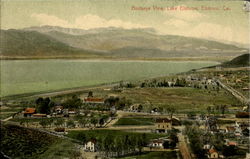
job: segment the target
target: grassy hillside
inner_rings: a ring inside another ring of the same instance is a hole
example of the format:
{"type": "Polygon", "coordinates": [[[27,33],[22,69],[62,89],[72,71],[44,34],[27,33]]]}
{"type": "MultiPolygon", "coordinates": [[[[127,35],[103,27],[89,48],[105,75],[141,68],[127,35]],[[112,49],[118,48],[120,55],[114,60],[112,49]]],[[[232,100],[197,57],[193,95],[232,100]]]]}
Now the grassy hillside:
{"type": "Polygon", "coordinates": [[[227,67],[239,67],[250,66],[250,54],[244,54],[242,55],[237,57],[228,62],[226,62],[223,64],[222,65],[222,66],[227,67]]]}
{"type": "Polygon", "coordinates": [[[25,128],[14,125],[2,124],[1,122],[1,152],[2,152],[6,155],[12,158],[28,159],[43,158],[49,159],[58,158],[58,159],[67,157],[68,158],[72,158],[80,155],[76,151],[74,147],[74,144],[69,141],[61,139],[58,138],[38,131],[37,130],[25,128]]]}
{"type": "Polygon", "coordinates": [[[9,30],[1,30],[0,39],[2,51],[1,55],[6,56],[94,56],[95,54],[91,52],[87,52],[83,50],[77,49],[72,47],[44,34],[38,32],[32,31],[9,30]]]}

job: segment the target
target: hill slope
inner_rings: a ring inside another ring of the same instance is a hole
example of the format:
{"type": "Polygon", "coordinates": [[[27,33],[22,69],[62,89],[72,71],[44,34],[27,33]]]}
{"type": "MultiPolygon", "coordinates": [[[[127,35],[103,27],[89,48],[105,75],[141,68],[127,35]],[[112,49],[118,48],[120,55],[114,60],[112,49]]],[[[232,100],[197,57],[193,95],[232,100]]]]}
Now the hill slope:
{"type": "Polygon", "coordinates": [[[227,67],[241,67],[250,66],[250,54],[244,54],[242,55],[237,57],[228,62],[226,62],[223,64],[222,65],[222,66],[227,67]]]}
{"type": "Polygon", "coordinates": [[[51,37],[41,33],[33,31],[8,30],[1,30],[0,39],[0,43],[2,51],[1,54],[3,56],[81,56],[93,56],[93,52],[88,52],[83,50],[74,48],[51,37]]]}

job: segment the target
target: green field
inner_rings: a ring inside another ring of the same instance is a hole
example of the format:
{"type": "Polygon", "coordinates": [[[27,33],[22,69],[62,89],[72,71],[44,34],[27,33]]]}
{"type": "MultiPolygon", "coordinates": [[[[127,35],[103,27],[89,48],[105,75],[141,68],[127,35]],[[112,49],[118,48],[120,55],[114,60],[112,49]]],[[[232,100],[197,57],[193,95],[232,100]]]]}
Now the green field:
{"type": "Polygon", "coordinates": [[[90,61],[84,60],[1,60],[1,97],[6,96],[27,93],[50,91],[71,88],[76,87],[89,86],[121,81],[136,80],[154,77],[163,76],[174,73],[185,72],[192,69],[209,66],[217,64],[216,62],[184,61],[172,62],[174,61],[102,61],[94,60],[90,61]]]}
{"type": "MultiPolygon", "coordinates": [[[[83,137],[87,139],[89,139],[94,138],[98,140],[96,141],[100,141],[106,137],[112,138],[119,137],[123,137],[127,135],[133,135],[135,136],[142,135],[142,133],[133,132],[129,132],[117,130],[83,130],[85,131],[71,130],[73,131],[69,131],[67,136],[71,138],[76,139],[82,141],[83,141],[83,137]]],[[[150,133],[146,133],[146,138],[149,139],[153,139],[166,136],[166,134],[160,134],[150,133]]]]}
{"type": "Polygon", "coordinates": [[[152,118],[121,118],[113,125],[117,126],[128,125],[154,125],[154,119],[152,118]]]}
{"type": "Polygon", "coordinates": [[[169,152],[151,152],[141,155],[135,156],[125,157],[120,159],[164,159],[162,158],[167,159],[175,159],[179,158],[177,156],[177,152],[171,151],[169,152]]]}
{"type": "Polygon", "coordinates": [[[234,105],[239,105],[240,103],[231,95],[223,90],[218,91],[220,92],[209,90],[192,88],[188,87],[177,87],[171,88],[149,88],[131,89],[127,89],[118,95],[127,98],[125,99],[130,99],[134,103],[141,103],[144,110],[149,112],[152,108],[157,107],[172,107],[176,108],[180,112],[186,112],[193,111],[198,113],[202,111],[205,112],[208,106],[225,105],[229,106],[234,105]],[[150,105],[146,103],[152,103],[150,105]]]}

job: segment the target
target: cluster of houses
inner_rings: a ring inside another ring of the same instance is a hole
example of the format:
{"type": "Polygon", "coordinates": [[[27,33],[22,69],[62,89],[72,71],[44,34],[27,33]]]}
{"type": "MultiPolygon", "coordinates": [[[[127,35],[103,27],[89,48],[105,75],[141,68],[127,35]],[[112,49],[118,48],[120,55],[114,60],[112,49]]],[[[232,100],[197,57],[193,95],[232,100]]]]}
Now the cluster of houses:
{"type": "Polygon", "coordinates": [[[45,114],[37,113],[36,108],[26,108],[22,111],[23,117],[29,117],[38,118],[42,118],[54,116],[69,117],[69,115],[72,115],[77,114],[77,110],[75,109],[64,109],[64,107],[62,106],[56,106],[51,109],[51,114],[49,115],[45,114]]]}

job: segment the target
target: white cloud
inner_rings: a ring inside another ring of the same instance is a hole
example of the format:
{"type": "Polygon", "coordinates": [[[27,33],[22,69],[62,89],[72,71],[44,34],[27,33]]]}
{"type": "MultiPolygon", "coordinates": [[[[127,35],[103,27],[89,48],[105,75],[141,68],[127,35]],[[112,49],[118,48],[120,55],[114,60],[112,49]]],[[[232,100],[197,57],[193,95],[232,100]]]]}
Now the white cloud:
{"type": "Polygon", "coordinates": [[[181,10],[181,7],[188,7],[184,5],[180,5],[182,6],[177,6],[178,9],[174,11],[168,10],[167,10],[164,12],[165,14],[166,15],[176,19],[180,19],[186,21],[192,21],[206,17],[207,16],[203,14],[196,10],[181,10]]]}
{"type": "Polygon", "coordinates": [[[171,19],[169,20],[164,22],[163,24],[166,25],[173,26],[178,28],[182,28],[188,26],[189,24],[185,21],[178,19],[171,19]]]}
{"type": "Polygon", "coordinates": [[[41,25],[45,25],[58,26],[68,27],[71,25],[68,22],[55,16],[51,15],[49,15],[41,13],[42,14],[32,14],[31,17],[36,19],[41,25]]]}
{"type": "Polygon", "coordinates": [[[32,14],[31,17],[36,19],[40,24],[41,25],[48,25],[66,27],[76,28],[87,29],[97,28],[106,27],[119,27],[127,29],[138,28],[146,28],[149,26],[144,26],[144,25],[127,22],[117,19],[112,19],[108,20],[100,17],[96,15],[89,14],[78,17],[77,17],[73,23],[69,23],[68,21],[64,20],[52,15],[42,14],[32,14]]]}
{"type": "MultiPolygon", "coordinates": [[[[215,39],[221,41],[233,42],[244,43],[247,41],[248,41],[248,35],[245,35],[244,32],[236,32],[229,26],[224,26],[217,24],[204,22],[197,25],[192,29],[188,32],[186,34],[187,36],[191,36],[200,38],[211,39],[215,39]]],[[[242,29],[244,28],[239,28],[239,30],[242,29]]]]}

